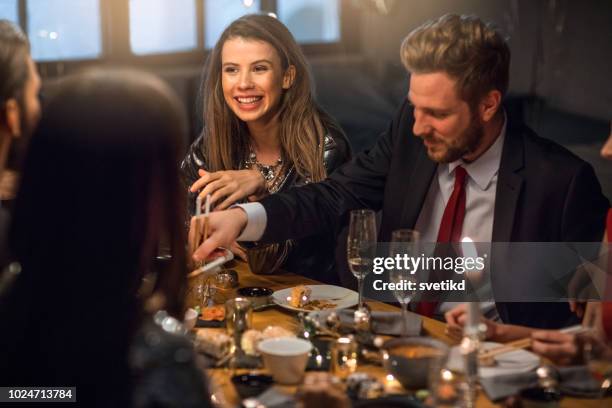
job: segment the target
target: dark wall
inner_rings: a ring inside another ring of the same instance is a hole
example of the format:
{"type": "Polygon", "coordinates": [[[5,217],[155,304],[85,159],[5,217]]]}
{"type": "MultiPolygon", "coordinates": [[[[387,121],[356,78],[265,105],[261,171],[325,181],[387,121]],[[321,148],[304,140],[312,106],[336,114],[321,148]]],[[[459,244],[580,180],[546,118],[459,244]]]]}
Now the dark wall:
{"type": "Polygon", "coordinates": [[[612,119],[612,89],[610,78],[612,71],[612,2],[608,0],[571,1],[567,0],[517,0],[503,1],[461,0],[400,0],[395,2],[390,14],[385,16],[374,12],[363,12],[361,19],[363,52],[367,59],[383,74],[390,64],[399,66],[399,47],[405,35],[425,21],[447,13],[474,14],[488,21],[494,22],[509,38],[512,54],[510,90],[516,94],[531,94],[542,98],[552,107],[600,119],[612,119]]]}

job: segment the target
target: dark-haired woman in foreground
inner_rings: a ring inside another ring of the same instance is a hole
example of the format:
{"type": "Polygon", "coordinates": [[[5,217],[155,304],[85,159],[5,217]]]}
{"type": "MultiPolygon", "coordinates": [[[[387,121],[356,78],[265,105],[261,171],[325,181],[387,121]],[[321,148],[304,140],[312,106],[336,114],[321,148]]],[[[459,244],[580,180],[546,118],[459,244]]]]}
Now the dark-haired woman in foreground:
{"type": "MultiPolygon", "coordinates": [[[[191,146],[182,166],[186,182],[191,187],[190,208],[194,208],[195,196],[211,194],[211,200],[216,209],[223,209],[235,203],[282,191],[291,187],[321,180],[350,158],[350,145],[336,122],[317,105],[312,92],[312,80],[305,57],[288,29],[275,18],[265,15],[247,15],[231,23],[222,34],[207,61],[202,89],[204,129],[201,135],[191,146]]],[[[317,236],[294,242],[256,246],[248,250],[246,255],[254,273],[270,273],[281,268],[325,281],[333,281],[333,256],[335,245],[335,236],[317,236]]],[[[244,257],[240,248],[236,245],[233,250],[244,257]]]]}
{"type": "Polygon", "coordinates": [[[23,171],[22,186],[17,197],[11,239],[14,254],[21,263],[22,271],[6,298],[0,300],[0,386],[71,386],[77,388],[76,397],[80,406],[126,407],[131,406],[209,406],[208,393],[190,343],[181,335],[168,332],[153,322],[152,316],[160,307],[175,317],[181,316],[185,279],[185,240],[182,226],[184,195],[179,176],[180,142],[186,131],[184,116],[177,99],[166,85],[154,77],[143,73],[94,71],[64,80],[50,100],[38,129],[33,137],[23,171]],[[172,263],[148,281],[155,285],[143,285],[143,277],[151,272],[151,262],[162,239],[171,247],[172,263]]]}

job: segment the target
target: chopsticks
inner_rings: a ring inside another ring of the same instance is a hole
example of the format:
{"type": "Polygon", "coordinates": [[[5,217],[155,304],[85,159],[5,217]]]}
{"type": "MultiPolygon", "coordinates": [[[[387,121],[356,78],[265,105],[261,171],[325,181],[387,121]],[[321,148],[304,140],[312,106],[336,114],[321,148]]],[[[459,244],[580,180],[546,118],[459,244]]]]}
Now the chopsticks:
{"type": "MultiPolygon", "coordinates": [[[[195,216],[197,217],[189,240],[190,253],[194,253],[197,248],[205,241],[209,233],[208,218],[210,211],[210,195],[207,195],[204,206],[205,210],[203,220],[200,216],[202,215],[202,197],[198,196],[196,200],[195,216]]],[[[207,262],[202,260],[202,264],[187,276],[192,277],[196,276],[203,272],[203,269],[207,262]]]]}
{"type": "MultiPolygon", "coordinates": [[[[523,349],[531,347],[532,343],[532,339],[530,337],[516,340],[497,347],[486,350],[483,353],[479,354],[479,359],[484,360],[488,360],[498,355],[514,351],[519,349],[523,349]]],[[[579,325],[568,327],[559,331],[566,333],[579,334],[585,331],[585,327],[579,325]]]]}
{"type": "MultiPolygon", "coordinates": [[[[208,218],[210,211],[210,195],[207,195],[206,198],[205,204],[204,225],[204,232],[202,235],[202,242],[203,242],[207,239],[208,235],[208,218]]],[[[200,200],[200,214],[201,212],[201,198],[200,200]]],[[[205,265],[205,260],[204,263],[205,265]]]]}
{"type": "Polygon", "coordinates": [[[524,338],[522,339],[516,340],[505,344],[501,346],[495,347],[484,351],[478,355],[480,360],[487,360],[491,359],[496,356],[521,349],[529,348],[532,343],[532,338],[524,338]]]}

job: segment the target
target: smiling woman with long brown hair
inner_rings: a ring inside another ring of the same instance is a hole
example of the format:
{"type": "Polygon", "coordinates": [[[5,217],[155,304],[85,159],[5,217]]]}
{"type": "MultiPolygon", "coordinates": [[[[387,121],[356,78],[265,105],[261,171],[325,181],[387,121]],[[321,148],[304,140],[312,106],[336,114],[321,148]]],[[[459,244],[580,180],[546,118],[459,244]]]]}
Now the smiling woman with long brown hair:
{"type": "MultiPolygon", "coordinates": [[[[207,60],[202,88],[204,127],[202,133],[191,146],[182,166],[186,183],[190,186],[192,210],[196,195],[211,195],[211,202],[216,209],[223,209],[237,202],[251,200],[292,187],[322,180],[336,168],[350,158],[350,149],[347,139],[335,121],[318,106],[313,95],[313,83],[305,57],[289,30],[275,18],[265,15],[247,15],[231,23],[222,34],[207,60]]],[[[305,274],[327,281],[334,280],[330,273],[333,262],[334,237],[314,237],[306,240],[249,248],[246,255],[254,272],[272,272],[281,267],[297,273],[305,274]]],[[[232,249],[240,255],[245,255],[237,245],[232,249]]]]}

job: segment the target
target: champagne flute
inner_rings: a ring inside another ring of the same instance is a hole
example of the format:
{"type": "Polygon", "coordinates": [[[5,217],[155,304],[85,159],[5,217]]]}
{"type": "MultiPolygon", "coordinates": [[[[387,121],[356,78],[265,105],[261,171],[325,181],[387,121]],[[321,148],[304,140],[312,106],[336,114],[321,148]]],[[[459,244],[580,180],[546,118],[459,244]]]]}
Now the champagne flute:
{"type": "MultiPolygon", "coordinates": [[[[389,271],[389,280],[397,285],[393,293],[401,306],[402,332],[403,337],[407,337],[407,325],[406,321],[408,304],[414,296],[416,289],[416,271],[412,271],[404,266],[408,266],[401,262],[389,271]],[[407,285],[412,284],[414,289],[411,291],[407,285]]],[[[419,256],[420,246],[420,235],[418,231],[407,229],[400,229],[392,232],[389,253],[390,257],[394,259],[397,255],[402,258],[406,255],[410,257],[419,256]]]]}
{"type": "Polygon", "coordinates": [[[361,310],[363,301],[363,282],[366,275],[372,270],[373,260],[375,255],[377,238],[377,232],[375,218],[375,213],[371,210],[364,209],[351,211],[350,216],[349,234],[347,240],[347,256],[349,268],[358,281],[358,310],[361,310]]]}
{"type": "Polygon", "coordinates": [[[582,324],[583,328],[587,331],[579,335],[579,343],[583,348],[583,355],[593,378],[599,383],[600,389],[600,393],[599,398],[603,398],[612,387],[612,359],[607,351],[606,336],[603,328],[601,303],[597,302],[591,302],[587,304],[582,324]]]}

